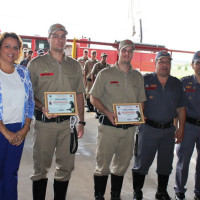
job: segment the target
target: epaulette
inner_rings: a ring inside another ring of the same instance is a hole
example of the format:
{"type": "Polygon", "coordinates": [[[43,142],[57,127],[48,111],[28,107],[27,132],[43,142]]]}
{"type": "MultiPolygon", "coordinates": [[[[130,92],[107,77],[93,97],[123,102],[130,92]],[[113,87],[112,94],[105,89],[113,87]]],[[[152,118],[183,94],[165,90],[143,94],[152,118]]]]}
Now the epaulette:
{"type": "Polygon", "coordinates": [[[142,75],[144,76],[142,77],[149,77],[153,74],[151,73],[146,73],[142,75]]]}
{"type": "Polygon", "coordinates": [[[183,77],[179,80],[184,81],[192,78],[192,75],[188,75],[188,76],[183,77]]]}

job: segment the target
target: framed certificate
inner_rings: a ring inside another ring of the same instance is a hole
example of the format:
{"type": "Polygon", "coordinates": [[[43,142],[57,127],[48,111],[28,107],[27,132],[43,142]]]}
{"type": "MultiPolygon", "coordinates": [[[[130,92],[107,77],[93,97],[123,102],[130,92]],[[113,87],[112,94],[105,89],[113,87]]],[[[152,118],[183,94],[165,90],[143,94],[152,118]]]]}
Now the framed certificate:
{"type": "Polygon", "coordinates": [[[119,104],[113,104],[113,108],[114,112],[117,116],[117,119],[115,121],[116,124],[123,124],[140,123],[144,123],[144,117],[142,108],[141,103],[123,103],[119,104]]]}
{"type": "Polygon", "coordinates": [[[49,110],[49,112],[47,115],[53,114],[58,115],[78,115],[77,104],[76,97],[76,93],[74,92],[46,92],[44,93],[45,99],[45,108],[49,110]]]}

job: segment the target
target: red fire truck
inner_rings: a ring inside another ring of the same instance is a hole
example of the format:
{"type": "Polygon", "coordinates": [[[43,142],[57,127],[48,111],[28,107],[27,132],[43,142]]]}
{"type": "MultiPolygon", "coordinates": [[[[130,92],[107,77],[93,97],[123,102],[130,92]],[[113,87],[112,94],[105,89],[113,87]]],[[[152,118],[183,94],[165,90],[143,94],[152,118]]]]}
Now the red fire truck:
{"type": "MultiPolygon", "coordinates": [[[[85,38],[83,38],[79,40],[77,39],[69,39],[68,38],[65,52],[69,56],[73,55],[72,54],[72,46],[74,46],[75,44],[76,50],[75,55],[76,53],[75,59],[83,55],[83,51],[84,49],[88,49],[89,53],[89,55],[92,50],[97,50],[97,59],[100,60],[101,53],[105,52],[108,56],[107,61],[110,65],[115,64],[118,58],[117,53],[118,46],[119,42],[110,43],[100,42],[91,41],[85,38]]],[[[134,56],[131,62],[132,65],[134,69],[138,69],[140,71],[152,72],[155,68],[154,65],[156,51],[165,50],[172,52],[193,53],[195,52],[190,52],[174,50],[170,50],[165,47],[166,46],[148,44],[138,43],[135,44],[136,48],[136,51],[134,52],[134,56]]],[[[37,56],[37,52],[39,49],[43,49],[46,53],[48,51],[49,47],[49,45],[46,37],[31,36],[27,36],[21,35],[21,37],[23,41],[24,48],[32,49],[34,53],[34,56],[37,56]]]]}

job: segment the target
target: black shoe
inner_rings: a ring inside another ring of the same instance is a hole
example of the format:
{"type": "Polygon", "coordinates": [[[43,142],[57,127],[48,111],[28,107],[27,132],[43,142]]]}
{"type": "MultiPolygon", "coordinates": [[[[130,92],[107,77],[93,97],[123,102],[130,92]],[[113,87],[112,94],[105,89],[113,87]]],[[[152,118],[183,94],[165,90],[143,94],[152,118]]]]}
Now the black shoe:
{"type": "Polygon", "coordinates": [[[90,112],[94,112],[94,108],[93,107],[89,107],[90,112]]]}
{"type": "Polygon", "coordinates": [[[143,195],[142,191],[136,191],[138,192],[134,192],[133,200],[143,200],[143,195]]]}
{"type": "Polygon", "coordinates": [[[120,192],[111,192],[111,199],[109,200],[122,200],[120,196],[120,192]]]}
{"type": "Polygon", "coordinates": [[[105,196],[101,193],[99,193],[95,195],[95,200],[105,200],[104,197],[105,196]]]}
{"type": "Polygon", "coordinates": [[[99,114],[96,113],[95,115],[95,119],[99,119],[99,114]]]}
{"type": "Polygon", "coordinates": [[[195,194],[194,200],[200,200],[200,195],[197,195],[195,194]]]}
{"type": "Polygon", "coordinates": [[[185,194],[183,193],[178,192],[178,193],[175,194],[175,200],[187,200],[185,198],[185,194]]]}
{"type": "Polygon", "coordinates": [[[86,110],[86,112],[91,112],[91,109],[90,111],[89,106],[86,110]]]}
{"type": "Polygon", "coordinates": [[[165,192],[158,192],[157,190],[155,197],[157,200],[172,200],[172,199],[165,190],[165,192]]]}

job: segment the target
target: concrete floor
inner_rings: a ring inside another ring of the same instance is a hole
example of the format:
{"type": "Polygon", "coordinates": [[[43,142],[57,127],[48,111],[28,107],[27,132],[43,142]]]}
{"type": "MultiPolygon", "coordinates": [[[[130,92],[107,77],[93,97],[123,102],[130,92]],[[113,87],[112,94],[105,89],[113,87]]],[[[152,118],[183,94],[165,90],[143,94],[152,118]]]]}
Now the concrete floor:
{"type": "MultiPolygon", "coordinates": [[[[67,196],[67,200],[92,200],[94,191],[93,188],[93,173],[95,166],[95,152],[96,144],[97,126],[98,122],[94,117],[94,113],[86,113],[86,120],[87,124],[85,128],[85,133],[83,138],[79,140],[79,148],[76,154],[75,170],[73,171],[68,190],[67,196]]],[[[18,188],[19,200],[32,200],[32,183],[29,177],[31,174],[33,169],[32,154],[32,128],[26,139],[22,158],[19,173],[19,181],[18,188]]],[[[155,171],[156,167],[156,159],[152,166],[146,179],[145,184],[143,190],[145,200],[153,200],[155,195],[157,184],[157,176],[155,171]]],[[[132,183],[131,168],[133,164],[133,159],[125,176],[122,192],[122,200],[132,200],[132,183]]],[[[194,152],[190,167],[190,173],[187,185],[188,190],[186,194],[187,200],[193,200],[194,175],[195,163],[196,152],[194,152]]],[[[53,175],[55,167],[55,163],[53,161],[49,174],[49,179],[47,189],[46,200],[53,200],[53,175]]],[[[174,198],[174,169],[170,179],[168,189],[168,191],[172,198],[174,198]]],[[[109,179],[105,196],[106,200],[110,200],[110,181],[109,179]]],[[[173,167],[175,170],[176,159],[175,155],[173,167]]]]}

